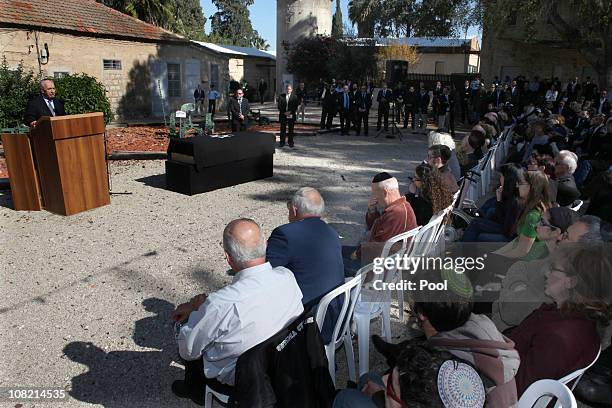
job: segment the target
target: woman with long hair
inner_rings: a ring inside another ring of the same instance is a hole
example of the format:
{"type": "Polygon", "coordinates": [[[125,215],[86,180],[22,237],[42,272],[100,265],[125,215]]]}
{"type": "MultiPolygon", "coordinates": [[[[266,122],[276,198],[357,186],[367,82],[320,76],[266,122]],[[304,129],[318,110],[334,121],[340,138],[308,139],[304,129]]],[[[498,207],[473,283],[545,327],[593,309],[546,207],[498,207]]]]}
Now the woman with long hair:
{"type": "Polygon", "coordinates": [[[453,193],[446,188],[442,180],[440,172],[429,164],[424,163],[417,166],[412,181],[413,181],[406,196],[407,201],[409,201],[414,210],[418,225],[426,225],[434,214],[435,215],[452,204],[453,193]]]}
{"type": "Polygon", "coordinates": [[[546,256],[547,252],[545,244],[538,240],[536,228],[540,221],[544,211],[551,207],[549,195],[549,185],[548,180],[545,174],[539,171],[528,171],[524,181],[518,183],[518,190],[520,199],[524,202],[522,212],[517,223],[517,231],[518,237],[494,253],[510,259],[533,260],[546,256]]]}
{"type": "Polygon", "coordinates": [[[569,246],[554,252],[549,270],[546,274],[545,293],[553,302],[543,304],[516,327],[506,330],[504,334],[514,341],[521,361],[516,377],[517,390],[519,397],[531,383],[541,379],[548,378],[558,379],[590,364],[595,358],[600,347],[600,339],[596,328],[605,328],[612,318],[612,266],[610,255],[606,253],[602,245],[585,247],[569,246]]]}
{"type": "Polygon", "coordinates": [[[473,219],[465,231],[462,238],[462,242],[507,242],[516,236],[517,230],[517,221],[522,211],[524,203],[519,194],[519,185],[526,182],[525,173],[522,167],[515,164],[505,164],[500,170],[500,186],[496,191],[496,196],[491,204],[487,203],[491,213],[489,217],[487,208],[480,209],[485,213],[485,217],[473,219]]]}

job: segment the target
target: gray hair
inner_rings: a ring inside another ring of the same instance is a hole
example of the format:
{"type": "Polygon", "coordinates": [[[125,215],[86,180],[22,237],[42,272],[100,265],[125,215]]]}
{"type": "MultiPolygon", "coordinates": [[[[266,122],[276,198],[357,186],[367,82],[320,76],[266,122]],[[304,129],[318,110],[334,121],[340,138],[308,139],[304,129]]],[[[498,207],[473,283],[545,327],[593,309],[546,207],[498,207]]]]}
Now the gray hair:
{"type": "Polygon", "coordinates": [[[577,167],[577,158],[576,154],[570,151],[564,150],[563,150],[558,153],[558,161],[562,164],[568,167],[568,170],[569,174],[573,174],[575,171],[577,167]]]}
{"type": "Polygon", "coordinates": [[[225,228],[223,234],[223,248],[227,253],[238,265],[242,265],[254,259],[265,257],[266,253],[266,242],[261,228],[258,223],[251,219],[245,218],[241,218],[231,221],[225,228]],[[256,227],[259,237],[258,241],[255,245],[245,242],[233,234],[234,230],[234,226],[239,223],[248,223],[255,227],[256,227]]]}
{"type": "Polygon", "coordinates": [[[317,190],[311,187],[302,187],[294,193],[290,200],[290,204],[297,209],[297,216],[303,216],[308,214],[312,215],[321,216],[325,209],[325,204],[323,198],[317,190]]]}
{"type": "Polygon", "coordinates": [[[39,85],[41,90],[45,88],[43,88],[43,84],[45,81],[49,81],[53,82],[55,81],[51,78],[45,78],[41,80],[40,79],[39,85]]]}
{"type": "Polygon", "coordinates": [[[379,187],[383,190],[389,191],[394,190],[398,190],[399,192],[399,184],[397,178],[393,177],[388,179],[387,179],[377,183],[379,187]]]}
{"type": "Polygon", "coordinates": [[[584,215],[579,218],[577,222],[583,223],[587,228],[587,232],[579,238],[578,242],[585,243],[601,243],[603,240],[601,233],[601,220],[599,217],[591,215],[584,215]]]}

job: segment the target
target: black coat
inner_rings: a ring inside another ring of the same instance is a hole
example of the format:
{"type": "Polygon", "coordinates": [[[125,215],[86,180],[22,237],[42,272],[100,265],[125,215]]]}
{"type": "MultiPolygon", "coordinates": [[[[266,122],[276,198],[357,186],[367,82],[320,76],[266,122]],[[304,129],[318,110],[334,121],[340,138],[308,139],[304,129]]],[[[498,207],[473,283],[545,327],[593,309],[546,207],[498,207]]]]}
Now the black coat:
{"type": "Polygon", "coordinates": [[[348,106],[349,106],[348,110],[344,108],[344,92],[336,93],[337,97],[337,107],[339,111],[343,110],[347,111],[351,111],[352,110],[353,102],[354,104],[353,96],[350,91],[347,93],[348,99],[348,106]]]}
{"type": "Polygon", "coordinates": [[[390,103],[393,99],[393,94],[391,90],[392,89],[387,89],[386,92],[382,89],[378,91],[377,100],[379,104],[379,109],[382,107],[388,109],[390,103]]]}
{"type": "Polygon", "coordinates": [[[419,92],[416,97],[417,97],[417,103],[416,110],[417,108],[417,113],[422,113],[426,114],[427,113],[430,100],[430,97],[428,91],[421,95],[420,90],[419,92]]]}
{"type": "Polygon", "coordinates": [[[369,111],[371,107],[372,103],[372,94],[365,92],[365,98],[361,91],[358,91],[355,96],[355,107],[358,112],[360,108],[369,111]]]}
{"type": "MultiPolygon", "coordinates": [[[[230,110],[231,116],[233,121],[239,121],[240,107],[237,98],[232,98],[230,102],[230,110]]],[[[242,114],[246,119],[250,111],[250,107],[248,99],[242,97],[242,114]]]]}
{"type": "Polygon", "coordinates": [[[323,109],[324,109],[329,112],[335,113],[337,109],[337,95],[336,91],[326,90],[325,95],[322,100],[323,109]]]}
{"type": "Polygon", "coordinates": [[[269,339],[245,352],[237,359],[235,375],[234,407],[264,408],[273,407],[314,408],[331,408],[336,391],[328,370],[328,363],[319,329],[311,314],[307,312],[269,339]]]}
{"type": "Polygon", "coordinates": [[[285,94],[280,95],[277,102],[277,107],[279,111],[279,116],[285,116],[285,112],[290,112],[295,121],[296,116],[296,112],[300,103],[300,102],[295,92],[292,92],[287,103],[287,99],[285,94]]]}
{"type": "MultiPolygon", "coordinates": [[[[49,108],[42,95],[38,95],[30,100],[27,105],[24,116],[23,123],[28,126],[34,121],[38,121],[41,117],[46,116],[53,116],[49,108]]],[[[66,115],[64,107],[64,101],[56,98],[53,101],[55,109],[56,116],[62,116],[66,115]]]]}

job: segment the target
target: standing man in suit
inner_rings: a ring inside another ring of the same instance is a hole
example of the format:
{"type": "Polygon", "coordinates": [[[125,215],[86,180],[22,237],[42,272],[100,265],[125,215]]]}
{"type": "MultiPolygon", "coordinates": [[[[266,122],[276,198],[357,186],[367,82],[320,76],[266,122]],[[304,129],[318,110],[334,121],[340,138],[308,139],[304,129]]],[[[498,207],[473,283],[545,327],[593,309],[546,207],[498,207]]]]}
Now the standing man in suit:
{"type": "Polygon", "coordinates": [[[297,113],[301,114],[301,122],[304,123],[305,119],[305,111],[307,92],[305,88],[305,83],[301,82],[299,85],[299,87],[296,91],[296,95],[298,99],[299,112],[297,113]]]}
{"type": "Polygon", "coordinates": [[[202,86],[199,83],[194,91],[194,94],[195,108],[199,115],[200,114],[204,112],[205,100],[206,93],[202,86]]]}
{"type": "Polygon", "coordinates": [[[595,109],[597,113],[606,115],[607,117],[610,113],[610,103],[607,96],[607,89],[606,91],[605,89],[601,91],[600,98],[596,100],[593,106],[595,109]]]}
{"type": "Polygon", "coordinates": [[[279,146],[284,147],[287,134],[287,124],[289,128],[288,141],[289,147],[294,148],[294,125],[296,120],[299,101],[297,95],[293,93],[292,85],[287,85],[286,92],[279,97],[277,105],[279,111],[280,133],[280,141],[279,146]]]}
{"type": "Polygon", "coordinates": [[[267,84],[263,78],[261,78],[259,83],[258,86],[258,91],[260,98],[260,103],[263,104],[264,104],[265,99],[265,95],[267,88],[267,84]]]}
{"type": "Polygon", "coordinates": [[[444,86],[442,94],[438,95],[438,100],[437,104],[438,108],[438,127],[439,129],[443,128],[448,130],[450,125],[450,119],[451,113],[454,108],[454,101],[450,93],[448,86],[444,86]]]}
{"type": "Polygon", "coordinates": [[[36,127],[36,125],[39,119],[44,116],[62,116],[66,115],[64,108],[64,101],[56,98],[56,91],[54,81],[50,79],[45,79],[40,82],[40,94],[29,101],[26,108],[23,121],[24,124],[32,128],[36,127]]]}
{"type": "Polygon", "coordinates": [[[510,101],[513,106],[513,112],[516,116],[517,113],[522,111],[522,105],[521,90],[518,85],[516,80],[512,80],[510,87],[509,93],[509,97],[510,101]]]}
{"type": "Polygon", "coordinates": [[[383,82],[381,91],[380,89],[377,96],[378,107],[377,130],[380,131],[382,120],[384,116],[384,130],[388,132],[388,123],[390,104],[393,98],[392,91],[387,87],[387,83],[383,82]]]}
{"type": "Polygon", "coordinates": [[[232,132],[242,131],[246,131],[248,127],[248,120],[247,116],[250,110],[248,99],[244,97],[244,92],[242,88],[238,88],[235,93],[237,98],[232,98],[230,105],[232,132]]]}
{"type": "Polygon", "coordinates": [[[330,130],[332,126],[333,122],[333,118],[335,117],[337,106],[337,95],[335,91],[335,87],[332,83],[331,85],[327,85],[323,92],[321,97],[322,103],[322,114],[321,121],[320,125],[321,129],[325,129],[330,130]]]}
{"type": "Polygon", "coordinates": [[[341,93],[338,94],[338,104],[340,116],[341,135],[348,135],[350,130],[351,122],[351,107],[353,102],[350,94],[348,85],[344,85],[341,93]]]}
{"type": "Polygon", "coordinates": [[[423,83],[420,83],[420,90],[417,96],[416,115],[416,119],[419,124],[419,128],[422,133],[427,133],[427,116],[430,99],[429,93],[425,88],[423,83]]]}
{"type": "Polygon", "coordinates": [[[460,97],[461,116],[462,122],[464,125],[470,116],[468,108],[469,106],[471,94],[470,81],[466,80],[462,89],[459,95],[460,97]]]}
{"type": "Polygon", "coordinates": [[[416,123],[416,119],[415,115],[417,103],[417,97],[414,86],[410,86],[405,96],[404,101],[404,117],[403,128],[406,129],[410,118],[412,121],[412,128],[414,131],[416,123]]]}
{"type": "Polygon", "coordinates": [[[367,92],[367,88],[365,84],[363,84],[360,91],[357,92],[355,97],[356,115],[356,133],[358,137],[361,132],[361,128],[362,122],[364,129],[364,135],[368,137],[368,123],[369,111],[371,107],[372,101],[372,95],[367,92]]]}

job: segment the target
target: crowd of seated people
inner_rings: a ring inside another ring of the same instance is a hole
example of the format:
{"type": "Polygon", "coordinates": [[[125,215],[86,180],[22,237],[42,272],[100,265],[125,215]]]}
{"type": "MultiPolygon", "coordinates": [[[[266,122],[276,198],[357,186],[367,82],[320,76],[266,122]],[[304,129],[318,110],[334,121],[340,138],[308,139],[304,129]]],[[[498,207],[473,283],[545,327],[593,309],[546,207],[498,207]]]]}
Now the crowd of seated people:
{"type": "MultiPolygon", "coordinates": [[[[202,403],[205,384],[231,394],[237,360],[242,353],[278,332],[306,312],[314,310],[322,297],[355,275],[362,265],[372,262],[388,239],[428,223],[435,215],[455,204],[453,199],[465,180],[478,174],[476,170],[505,133],[511,140],[506,162],[499,167],[499,184],[463,229],[462,243],[498,243],[487,255],[495,261],[495,272],[489,276],[497,286],[483,302],[481,283],[453,271],[450,276],[460,280],[434,296],[412,293],[408,308],[424,337],[392,345],[373,335],[372,342],[388,363],[386,372],[365,374],[354,387],[337,392],[333,407],[455,407],[439,379],[448,361],[467,378],[475,372],[483,391],[481,407],[513,407],[530,384],[545,378],[558,379],[590,364],[609,337],[602,337],[612,318],[612,268],[610,251],[603,245],[610,240],[612,193],[612,123],[609,105],[591,84],[562,84],[519,77],[502,83],[495,80],[490,94],[472,118],[468,134],[458,143],[442,129],[429,134],[427,155],[411,176],[407,191],[401,191],[398,179],[385,171],[374,175],[364,221],[367,232],[354,246],[342,246],[337,233],[323,220],[324,198],[313,188],[298,189],[287,204],[289,223],[275,228],[266,242],[258,223],[244,218],[230,222],[223,234],[224,252],[235,275],[231,284],[210,295],[199,295],[178,307],[173,316],[177,324],[178,352],[185,361],[185,379],[173,383],[174,394],[202,403]]],[[[331,303],[321,335],[328,344],[343,302],[331,303]]],[[[466,83],[472,105],[484,98],[482,80],[466,83]]],[[[429,280],[448,278],[448,271],[435,271],[429,280]]],[[[469,390],[477,400],[480,388],[478,384],[469,390]]]]}

